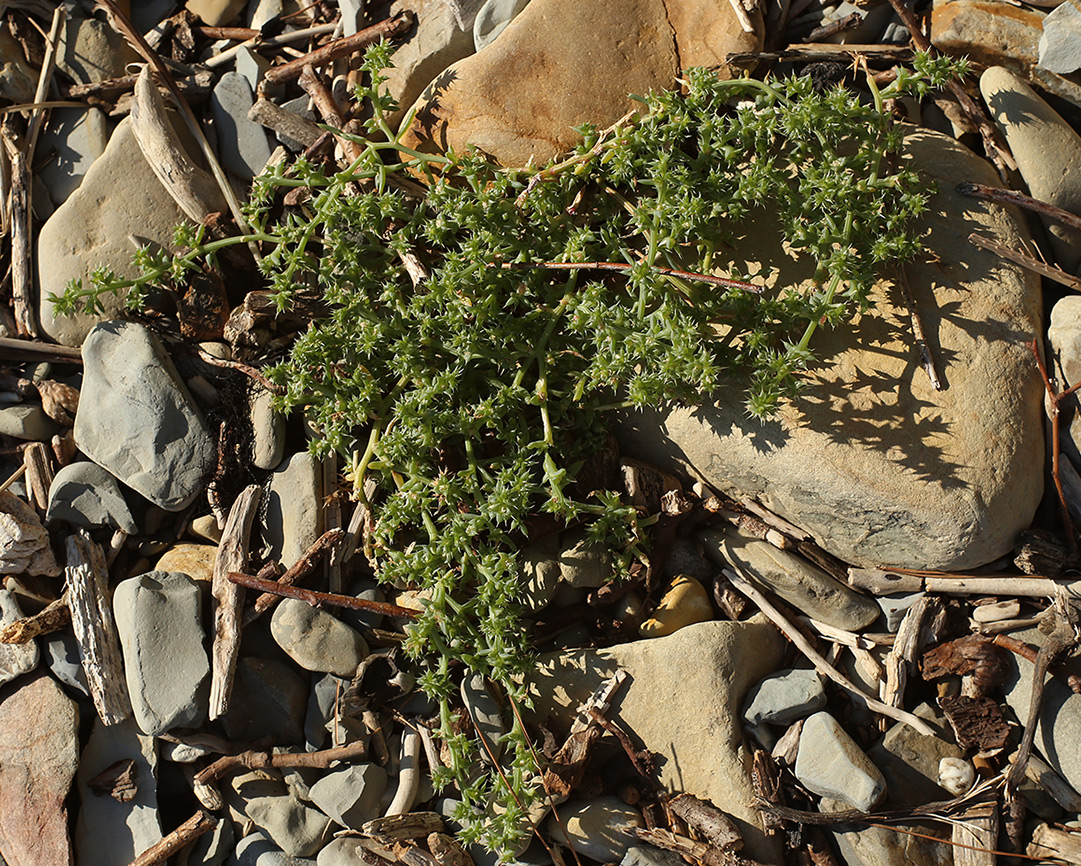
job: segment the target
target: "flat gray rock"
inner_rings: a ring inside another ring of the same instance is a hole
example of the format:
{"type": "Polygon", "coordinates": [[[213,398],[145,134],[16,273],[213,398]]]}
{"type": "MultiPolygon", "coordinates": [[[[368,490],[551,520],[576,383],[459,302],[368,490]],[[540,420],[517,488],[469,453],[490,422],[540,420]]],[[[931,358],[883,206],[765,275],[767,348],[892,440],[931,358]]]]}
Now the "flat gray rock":
{"type": "Polygon", "coordinates": [[[761,618],[747,622],[712,621],[690,625],[666,637],[636,641],[601,650],[575,650],[543,655],[531,679],[535,718],[550,716],[560,725],[568,726],[577,708],[603,680],[622,667],[631,677],[617,697],[611,718],[648,749],[658,753],[658,780],[669,790],[690,793],[719,804],[732,815],[745,839],[747,856],[770,863],[780,863],[780,844],[764,835],[757,812],[749,806],[754,794],[747,767],[749,754],[743,742],[740,711],[751,686],[778,666],[784,643],[774,628],[761,618]]]}
{"type": "Polygon", "coordinates": [[[477,13],[473,25],[473,38],[475,50],[480,51],[496,39],[506,27],[528,4],[529,0],[485,0],[484,4],[477,13]]]}
{"type": "Polygon", "coordinates": [[[90,697],[84,670],[81,661],[81,654],[78,640],[71,631],[66,630],[41,637],[46,662],[52,675],[63,685],[67,687],[78,696],[90,697]]]}
{"type": "Polygon", "coordinates": [[[228,737],[238,740],[255,740],[265,738],[276,744],[286,745],[303,743],[303,725],[309,687],[292,666],[275,660],[247,656],[238,661],[233,691],[228,711],[222,719],[228,737]]]}
{"type": "Polygon", "coordinates": [[[352,679],[360,662],[369,654],[367,644],[359,633],[329,613],[297,599],[284,599],[275,607],[271,621],[271,634],[280,647],[299,665],[306,670],[328,673],[352,679]]]}
{"type": "Polygon", "coordinates": [[[200,619],[201,601],[198,585],[185,574],[154,571],[122,581],[114,590],[113,609],[122,649],[127,683],[136,722],[145,734],[156,736],[176,727],[195,727],[205,718],[208,696],[205,681],[210,668],[203,644],[205,633],[200,619]]]}
{"type": "Polygon", "coordinates": [[[270,557],[279,560],[286,569],[294,564],[319,536],[322,528],[322,473],[318,462],[309,453],[301,452],[291,456],[272,474],[266,499],[263,540],[270,549],[270,557]]]}
{"type": "Polygon", "coordinates": [[[733,565],[745,576],[761,584],[791,604],[802,613],[829,625],[852,631],[860,631],[878,619],[880,611],[874,599],[857,592],[799,556],[777,548],[768,542],[743,536],[733,531],[708,529],[698,535],[708,556],[720,565],[727,563],[733,565]]]}
{"type": "MultiPolygon", "coordinates": [[[[872,292],[875,308],[852,325],[816,334],[815,349],[827,362],[810,374],[800,402],[782,408],[778,420],[762,423],[748,418],[737,388],[719,391],[708,405],[629,414],[617,427],[622,453],[699,477],[716,489],[753,498],[810,533],[820,545],[846,563],[960,571],[982,565],[1010,551],[1031,521],[1043,492],[1043,391],[1027,344],[1042,333],[1040,280],[989,252],[974,249],[967,237],[974,231],[1008,246],[1019,246],[1028,234],[1018,213],[998,205],[973,201],[954,190],[958,178],[998,185],[995,169],[955,141],[935,133],[915,132],[906,136],[906,157],[938,186],[920,223],[930,255],[905,264],[908,281],[946,388],[936,392],[920,363],[907,310],[891,302],[897,295],[890,284],[880,283],[872,292]]],[[[753,273],[758,262],[778,267],[780,284],[801,285],[811,274],[783,255],[775,239],[750,227],[739,243],[739,268],[753,273]]],[[[512,28],[533,10],[532,2],[512,28]]]]}
{"type": "Polygon", "coordinates": [[[159,339],[140,324],[120,322],[102,322],[93,329],[83,344],[84,376],[80,402],[74,425],[75,441],[84,454],[156,505],[170,512],[187,507],[204,489],[207,475],[215,458],[215,446],[206,429],[201,414],[159,339]]]}
{"type": "Polygon", "coordinates": [[[109,127],[104,113],[98,108],[56,108],[51,111],[48,122],[42,134],[39,145],[46,152],[53,152],[57,155],[40,169],[40,176],[45,182],[54,205],[61,206],[81,183],[91,164],[105,152],[109,137],[109,127]]]}
{"type": "Polygon", "coordinates": [[[87,84],[125,75],[125,67],[130,62],[139,62],[141,58],[119,33],[104,20],[70,16],[61,30],[56,62],[58,68],[80,84],[87,84]]]}
{"type": "Polygon", "coordinates": [[[0,409],[0,434],[24,440],[47,442],[60,431],[60,427],[45,413],[41,405],[34,403],[22,403],[0,409]]]}
{"type": "MultiPolygon", "coordinates": [[[[23,644],[0,643],[0,685],[7,683],[35,669],[40,661],[40,652],[35,639],[23,644]]],[[[0,628],[20,619],[23,615],[16,596],[8,589],[0,589],[0,628]]]]}
{"type": "Polygon", "coordinates": [[[88,461],[79,461],[63,467],[57,472],[50,487],[45,521],[62,520],[77,526],[92,528],[108,525],[121,530],[130,535],[137,534],[138,530],[134,518],[115,477],[95,463],[88,461]]]}
{"type": "Polygon", "coordinates": [[[240,178],[249,179],[263,170],[271,152],[265,129],[262,125],[248,119],[248,112],[254,103],[254,97],[248,81],[242,74],[227,71],[220,79],[214,88],[211,98],[211,109],[218,135],[218,144],[224,167],[240,178]]]}
{"type": "Polygon", "coordinates": [[[96,720],[88,742],[81,754],[77,777],[78,791],[81,807],[76,827],[75,841],[78,866],[128,866],[135,857],[160,840],[162,836],[157,803],[157,756],[154,739],[141,733],[131,717],[118,724],[106,726],[96,720]],[[119,761],[134,760],[133,772],[136,789],[132,798],[122,802],[110,796],[98,796],[89,787],[87,782],[119,761]]]}
{"type": "Polygon", "coordinates": [[[328,839],[331,823],[327,816],[291,795],[260,797],[249,800],[245,805],[245,813],[267,837],[286,854],[295,857],[307,857],[315,855],[328,839]]]}
{"type": "Polygon", "coordinates": [[[814,669],[788,669],[773,674],[758,683],[751,692],[744,713],[744,719],[753,727],[765,722],[778,725],[786,725],[820,710],[825,706],[826,696],[822,679],[814,669]]]}
{"type": "Polygon", "coordinates": [[[38,316],[44,334],[65,346],[79,346],[96,321],[117,316],[124,308],[124,296],[105,295],[101,298],[103,309],[99,314],[82,313],[69,317],[55,315],[48,295],[62,295],[70,279],[86,280],[95,267],[107,268],[128,279],[138,272],[132,261],[133,249],[129,236],[140,242],[172,249],[174,228],[187,219],[154,174],[133,134],[127,117],[115,129],[104,152],[89,167],[80,185],[42,226],[37,242],[38,316]]]}
{"type": "Polygon", "coordinates": [[[242,838],[237,844],[234,856],[228,861],[230,866],[315,866],[316,861],[312,859],[295,857],[286,854],[261,832],[255,831],[242,838]]]}
{"type": "Polygon", "coordinates": [[[370,762],[350,765],[325,774],[310,788],[310,801],[342,827],[359,830],[362,824],[381,815],[381,801],[387,788],[388,778],[386,771],[379,766],[370,762]]]}
{"type": "Polygon", "coordinates": [[[885,795],[886,783],[881,773],[836,720],[828,712],[819,712],[805,720],[801,732],[797,757],[793,771],[797,779],[810,791],[821,796],[842,801],[857,809],[870,811],[885,795]]]}
{"type": "Polygon", "coordinates": [[[463,703],[475,725],[478,733],[487,744],[488,748],[482,750],[482,759],[491,764],[488,751],[498,760],[503,751],[502,736],[507,732],[500,707],[486,686],[486,678],[481,674],[463,677],[460,688],[463,703]]]}

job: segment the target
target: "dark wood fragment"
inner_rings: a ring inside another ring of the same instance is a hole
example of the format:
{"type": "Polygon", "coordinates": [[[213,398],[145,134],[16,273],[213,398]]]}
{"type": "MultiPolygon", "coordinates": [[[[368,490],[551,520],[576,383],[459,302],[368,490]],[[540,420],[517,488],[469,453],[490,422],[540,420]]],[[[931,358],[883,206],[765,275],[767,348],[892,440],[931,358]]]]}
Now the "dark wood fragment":
{"type": "Polygon", "coordinates": [[[138,792],[137,766],[134,760],[129,758],[117,761],[98,774],[87,782],[88,787],[98,796],[109,796],[121,803],[128,802],[134,798],[138,792]]]}
{"type": "Polygon", "coordinates": [[[938,702],[953,730],[958,744],[963,749],[975,749],[981,751],[991,751],[1003,748],[1009,737],[1010,729],[1002,714],[999,704],[992,698],[959,696],[939,698],[938,702]]]}
{"type": "Polygon", "coordinates": [[[972,675],[975,684],[983,691],[999,686],[1004,682],[1008,673],[1005,653],[994,641],[982,635],[973,634],[962,638],[944,643],[925,652],[920,665],[923,678],[928,681],[951,675],[972,675]]]}

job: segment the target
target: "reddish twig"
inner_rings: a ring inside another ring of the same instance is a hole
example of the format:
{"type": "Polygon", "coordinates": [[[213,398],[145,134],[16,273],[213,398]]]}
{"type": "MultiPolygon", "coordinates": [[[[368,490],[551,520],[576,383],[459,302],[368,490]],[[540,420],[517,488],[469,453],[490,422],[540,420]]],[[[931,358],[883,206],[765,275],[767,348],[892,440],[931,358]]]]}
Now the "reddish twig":
{"type": "Polygon", "coordinates": [[[318,768],[328,768],[335,762],[367,757],[367,740],[361,739],[349,744],[315,752],[293,753],[277,753],[253,750],[222,757],[210,764],[195,775],[194,781],[201,785],[210,785],[229,773],[241,769],[256,770],[272,768],[290,768],[295,767],[318,768]]]}
{"type": "Polygon", "coordinates": [[[1073,522],[1069,510],[1060,475],[1060,425],[1061,403],[1081,386],[1081,381],[1061,392],[1057,391],[1050,378],[1036,339],[1032,340],[1030,346],[1045,387],[1049,403],[1049,411],[1052,427],[1052,477],[1058,494],[1063,524],[1066,531],[1069,548],[1072,558],[1076,557],[1078,551],[1073,522]]]}
{"type": "MultiPolygon", "coordinates": [[[[311,573],[320,559],[326,554],[333,551],[345,539],[345,531],[339,528],[329,530],[321,535],[296,562],[277,578],[276,585],[280,587],[293,585],[311,573]]],[[[252,611],[243,619],[245,626],[275,604],[282,596],[276,593],[265,592],[255,600],[252,611]]],[[[268,580],[261,572],[255,579],[268,580]]]]}
{"type": "Polygon", "coordinates": [[[264,376],[256,369],[241,362],[219,358],[200,348],[198,352],[200,359],[211,365],[240,372],[247,376],[271,393],[277,396],[283,396],[286,392],[286,388],[272,382],[264,376]]]}
{"type": "MultiPolygon", "coordinates": [[[[1033,646],[1003,634],[993,636],[992,642],[997,645],[1033,663],[1037,662],[1038,650],[1033,646]]],[[[1074,693],[1081,694],[1081,676],[1071,672],[1062,665],[1053,665],[1050,670],[1052,674],[1063,680],[1074,693]]]]}
{"type": "Polygon", "coordinates": [[[294,80],[299,77],[305,66],[320,66],[351,55],[378,41],[391,38],[404,32],[413,24],[414,17],[412,12],[404,11],[398,15],[382,21],[350,36],[344,36],[291,61],[270,69],[265,76],[265,81],[270,84],[279,84],[294,80]]]}
{"type": "MultiPolygon", "coordinates": [[[[627,271],[635,265],[612,262],[578,262],[574,263],[542,262],[540,263],[504,263],[502,267],[510,269],[596,270],[627,271]]],[[[663,275],[704,282],[728,288],[735,288],[757,294],[761,293],[764,287],[747,282],[711,275],[654,266],[650,269],[663,275]]]]}
{"type": "Polygon", "coordinates": [[[956,190],[961,194],[981,200],[997,203],[1012,205],[1035,212],[1075,229],[1081,230],[1081,218],[1070,212],[1014,190],[1004,189],[967,181],[956,184],[956,190]]]}
{"type": "Polygon", "coordinates": [[[228,572],[228,580],[232,583],[262,592],[300,600],[316,607],[329,605],[376,613],[386,616],[415,618],[420,615],[418,611],[387,603],[361,599],[350,596],[315,591],[293,586],[284,586],[275,581],[264,580],[254,576],[236,572],[228,572]]]}
{"type": "Polygon", "coordinates": [[[970,242],[979,247],[993,252],[1005,259],[1011,261],[1076,291],[1081,291],[1081,280],[1056,267],[1047,264],[1025,253],[1013,249],[975,233],[969,235],[970,242]]]}

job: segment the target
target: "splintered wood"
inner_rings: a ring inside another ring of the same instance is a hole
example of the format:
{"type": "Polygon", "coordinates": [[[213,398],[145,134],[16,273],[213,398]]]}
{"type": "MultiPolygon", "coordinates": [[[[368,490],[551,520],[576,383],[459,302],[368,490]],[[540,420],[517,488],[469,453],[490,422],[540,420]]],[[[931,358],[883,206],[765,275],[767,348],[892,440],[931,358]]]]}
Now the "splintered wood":
{"type": "Polygon", "coordinates": [[[227,710],[239,652],[240,636],[240,618],[244,595],[242,587],[228,580],[230,571],[243,571],[247,561],[251,527],[260,496],[260,488],[250,484],[237,498],[231,509],[220,541],[214,566],[212,592],[215,601],[211,691],[210,690],[210,719],[220,718],[227,710]]]}
{"type": "Polygon", "coordinates": [[[131,715],[131,708],[123,669],[119,640],[109,598],[107,568],[103,552],[85,531],[81,530],[66,539],[67,565],[65,571],[73,629],[78,643],[89,690],[99,717],[105,725],[117,724],[131,715]]]}

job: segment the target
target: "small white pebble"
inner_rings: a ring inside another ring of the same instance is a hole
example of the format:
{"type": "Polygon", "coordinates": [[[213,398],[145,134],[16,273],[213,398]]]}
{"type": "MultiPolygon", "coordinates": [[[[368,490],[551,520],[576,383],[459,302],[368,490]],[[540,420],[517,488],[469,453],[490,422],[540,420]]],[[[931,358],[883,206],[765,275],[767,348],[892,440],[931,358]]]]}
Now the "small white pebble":
{"type": "Polygon", "coordinates": [[[972,618],[978,623],[991,623],[1016,618],[1020,613],[1020,603],[1016,600],[1009,600],[991,604],[978,606],[973,611],[972,618]]]}
{"type": "Polygon", "coordinates": [[[972,763],[962,758],[950,757],[940,759],[938,773],[938,784],[954,796],[960,796],[970,789],[975,779],[975,770],[972,763]]]}

